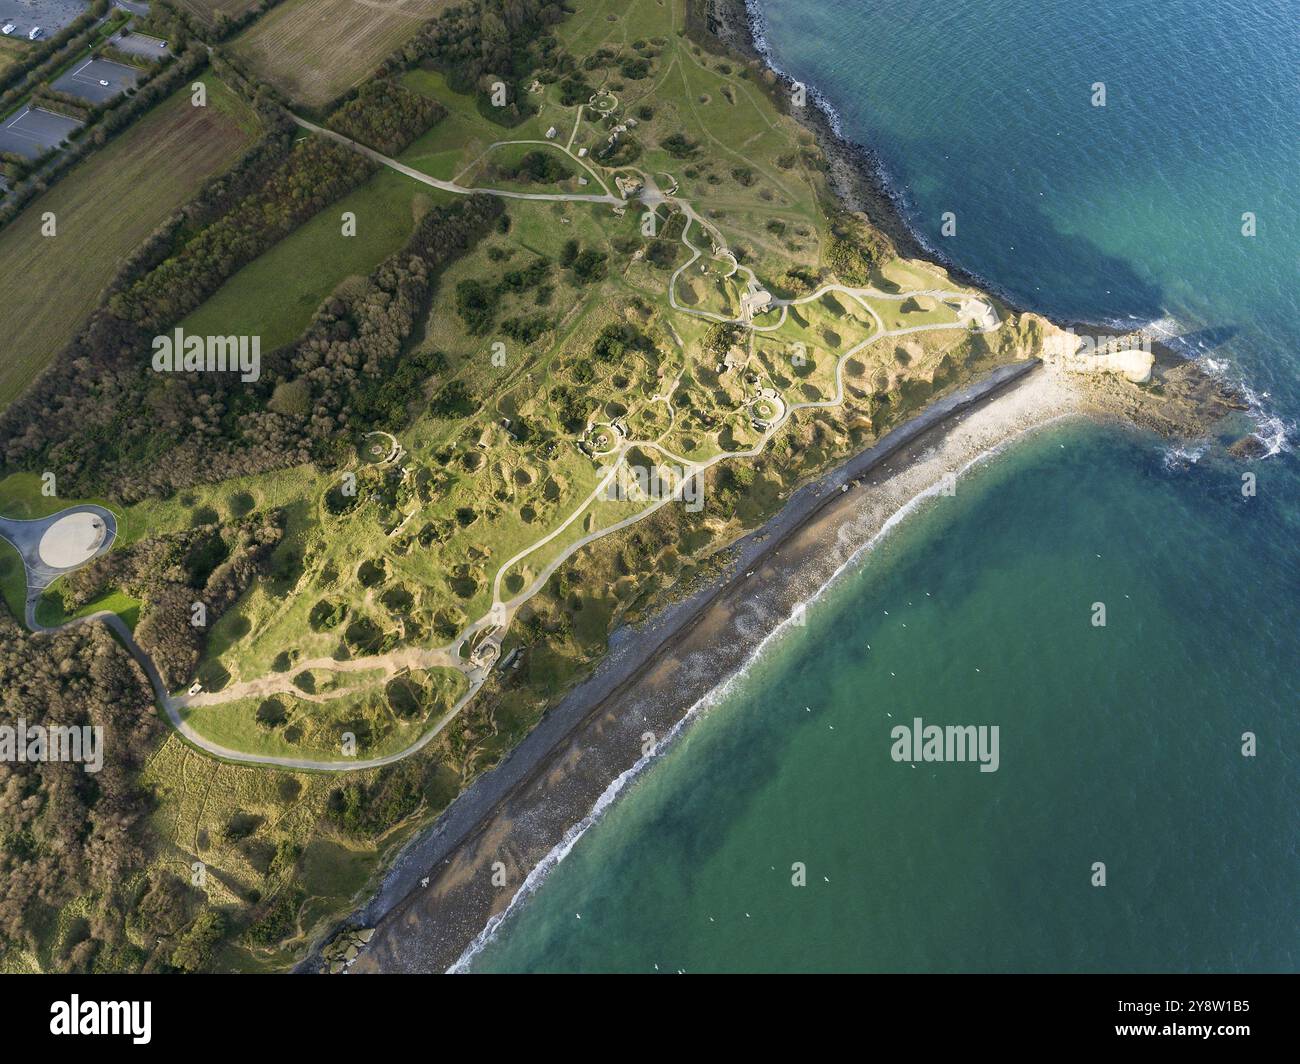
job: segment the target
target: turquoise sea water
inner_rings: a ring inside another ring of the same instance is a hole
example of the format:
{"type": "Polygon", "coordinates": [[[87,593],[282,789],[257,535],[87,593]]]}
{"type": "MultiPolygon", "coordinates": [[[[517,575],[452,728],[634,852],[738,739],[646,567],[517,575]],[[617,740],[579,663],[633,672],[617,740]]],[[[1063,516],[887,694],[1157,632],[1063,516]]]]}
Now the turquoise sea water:
{"type": "Polygon", "coordinates": [[[810,611],[808,627],[784,634],[602,816],[476,958],[474,970],[644,971],[763,970],[1294,970],[1300,957],[1300,819],[1300,555],[1300,470],[1282,431],[1300,416],[1300,92],[1300,3],[1094,2],[764,0],[768,41],[779,66],[826,93],[848,135],[875,145],[922,232],[956,261],[1037,309],[1069,319],[1155,321],[1256,393],[1261,429],[1279,453],[1244,467],[1208,446],[1199,461],[1172,461],[1167,445],[1136,434],[1079,425],[1049,430],[967,475],[955,498],[935,500],[841,578],[810,611]],[[889,728],[918,716],[931,723],[999,725],[1000,769],[983,775],[974,765],[894,763],[889,728]],[[938,236],[943,211],[957,214],[958,237],[938,236]],[[1089,106],[1093,82],[1107,83],[1107,108],[1089,106]],[[1256,212],[1258,236],[1241,236],[1241,212],[1256,212]],[[1258,756],[1241,757],[1241,734],[1258,735],[1258,756]],[[1257,496],[1240,493],[1244,469],[1258,474],[1257,496]],[[1106,862],[1107,886],[1089,885],[1095,861],[1106,862]],[[1107,627],[1089,624],[1096,601],[1107,603],[1107,627]],[[791,885],[793,863],[806,865],[807,886],[791,885]]]}

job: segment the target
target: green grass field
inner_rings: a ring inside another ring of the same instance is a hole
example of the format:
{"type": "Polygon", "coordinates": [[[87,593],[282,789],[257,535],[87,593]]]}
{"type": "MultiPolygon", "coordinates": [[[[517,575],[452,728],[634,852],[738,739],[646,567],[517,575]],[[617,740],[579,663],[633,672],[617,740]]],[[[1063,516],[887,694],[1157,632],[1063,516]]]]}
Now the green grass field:
{"type": "Polygon", "coordinates": [[[0,593],[10,614],[21,623],[24,615],[26,596],[26,579],[20,555],[7,541],[0,540],[0,593]]]}
{"type": "Polygon", "coordinates": [[[118,590],[111,591],[71,613],[66,612],[56,590],[46,592],[39,601],[36,610],[36,619],[39,624],[51,627],[59,625],[73,619],[84,617],[106,610],[118,614],[133,631],[139,619],[142,602],[118,590]]]}
{"type": "Polygon", "coordinates": [[[10,403],[75,334],[126,257],[156,227],[192,195],[206,178],[230,165],[256,136],[256,119],[250,110],[214,79],[208,78],[208,107],[191,107],[188,85],[103,148],[75,167],[47,193],[34,201],[0,235],[0,260],[11,283],[0,306],[0,331],[12,356],[0,363],[0,407],[10,403]],[[56,236],[42,236],[42,216],[53,212],[57,225],[56,236]]]}
{"type": "Polygon", "coordinates": [[[359,188],[322,211],[228,280],[215,294],[181,324],[187,333],[260,335],[264,353],[294,340],[304,332],[318,306],[337,286],[350,278],[364,278],[386,257],[403,246],[419,217],[433,204],[453,198],[385,168],[359,188]],[[342,213],[351,211],[356,217],[356,236],[342,236],[342,213]]]}
{"type": "MultiPolygon", "coordinates": [[[[371,692],[315,702],[281,693],[267,699],[255,698],[236,700],[206,707],[189,707],[181,710],[182,718],[205,737],[233,749],[283,756],[340,758],[342,733],[351,732],[357,739],[356,756],[364,758],[381,756],[401,750],[416,740],[464,691],[468,683],[458,671],[440,669],[391,681],[414,693],[408,716],[399,715],[390,705],[383,686],[375,686],[371,692]],[[286,714],[283,722],[270,726],[258,720],[258,709],[272,699],[286,714]]],[[[377,673],[338,673],[322,678],[342,688],[376,683],[377,673]]]]}

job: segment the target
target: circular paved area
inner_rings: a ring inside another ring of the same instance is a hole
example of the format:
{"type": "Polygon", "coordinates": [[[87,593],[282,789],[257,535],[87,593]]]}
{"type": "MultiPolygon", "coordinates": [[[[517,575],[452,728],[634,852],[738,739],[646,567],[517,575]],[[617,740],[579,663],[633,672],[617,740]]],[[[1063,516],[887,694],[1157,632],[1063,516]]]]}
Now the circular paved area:
{"type": "Polygon", "coordinates": [[[95,555],[102,545],[107,534],[107,524],[98,514],[84,511],[68,515],[58,520],[45,531],[39,542],[38,552],[41,562],[53,569],[65,569],[83,564],[95,555]]]}

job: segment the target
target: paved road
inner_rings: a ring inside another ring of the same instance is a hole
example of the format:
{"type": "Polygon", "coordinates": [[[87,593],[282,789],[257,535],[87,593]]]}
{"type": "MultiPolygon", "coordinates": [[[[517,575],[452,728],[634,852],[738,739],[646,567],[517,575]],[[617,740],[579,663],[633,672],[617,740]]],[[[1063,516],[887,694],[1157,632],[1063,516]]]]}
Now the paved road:
{"type": "Polygon", "coordinates": [[[0,537],[9,542],[19,553],[24,565],[27,591],[26,606],[26,619],[28,626],[34,630],[40,630],[35,619],[35,608],[42,592],[60,576],[80,568],[84,562],[71,566],[59,567],[48,564],[41,556],[40,544],[48,529],[66,517],[80,513],[92,514],[103,522],[105,529],[101,544],[88,561],[104,553],[111,548],[117,533],[117,518],[109,509],[93,504],[70,507],[43,518],[28,520],[0,517],[0,537]]]}

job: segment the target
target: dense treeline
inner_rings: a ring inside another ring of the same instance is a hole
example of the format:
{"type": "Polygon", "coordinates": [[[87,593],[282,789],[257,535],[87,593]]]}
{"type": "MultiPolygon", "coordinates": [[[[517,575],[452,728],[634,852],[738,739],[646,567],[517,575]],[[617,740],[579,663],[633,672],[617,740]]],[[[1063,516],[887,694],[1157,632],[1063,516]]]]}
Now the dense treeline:
{"type": "Polygon", "coordinates": [[[49,964],[64,970],[137,970],[149,958],[126,939],[124,927],[133,899],[124,895],[131,877],[147,862],[150,802],[134,779],[163,733],[148,682],[139,668],[102,625],[85,625],[46,635],[31,635],[9,618],[0,605],[0,722],[11,727],[22,717],[29,725],[103,728],[102,770],[91,774],[76,762],[0,762],[0,949],[36,949],[48,935],[55,911],[83,895],[90,899],[84,916],[59,930],[51,946],[49,964]]]}
{"type": "Polygon", "coordinates": [[[378,774],[368,783],[364,780],[353,780],[331,792],[326,811],[327,817],[348,833],[361,837],[377,836],[417,811],[423,802],[426,783],[422,767],[412,759],[392,766],[378,774]]]}
{"type": "Polygon", "coordinates": [[[156,67],[159,61],[156,57],[145,55],[132,51],[126,51],[106,43],[97,50],[96,55],[102,58],[111,60],[120,64],[146,70],[156,67]]]}
{"type": "Polygon", "coordinates": [[[363,85],[354,97],[340,105],[327,121],[328,127],[384,154],[395,155],[446,116],[446,110],[437,101],[423,94],[412,92],[387,79],[376,79],[363,85]]]}
{"type": "Polygon", "coordinates": [[[845,213],[837,218],[832,228],[832,236],[827,249],[827,263],[843,282],[850,285],[864,286],[872,283],[872,271],[892,257],[895,252],[887,237],[878,230],[845,213]]]}
{"type": "Polygon", "coordinates": [[[516,164],[499,164],[496,171],[503,177],[528,183],[552,184],[560,182],[573,176],[574,172],[557,153],[541,150],[528,151],[516,164]]]}
{"type": "Polygon", "coordinates": [[[385,60],[379,69],[380,76],[391,77],[418,64],[442,71],[453,91],[478,94],[481,112],[491,120],[507,126],[516,125],[534,112],[520,84],[525,75],[538,68],[548,66],[557,54],[558,44],[549,29],[567,15],[561,4],[542,0],[475,0],[447,8],[385,60]],[[492,84],[498,80],[512,86],[504,106],[495,106],[489,100],[492,84]]]}
{"type": "Polygon", "coordinates": [[[197,307],[236,271],[283,238],[326,205],[341,197],[374,172],[375,164],[351,150],[324,137],[310,137],[298,143],[266,177],[262,185],[184,243],[177,252],[111,300],[108,308],[115,317],[154,332],[173,324],[197,307]]]}
{"type": "Polygon", "coordinates": [[[134,636],[152,658],[169,687],[175,689],[189,683],[200,657],[208,630],[265,568],[269,556],[282,537],[284,520],[280,511],[254,513],[225,526],[207,525],[177,533],[153,537],[103,556],[63,580],[64,608],[72,612],[115,587],[145,602],[134,636]],[[203,626],[192,624],[194,603],[203,604],[203,626]]]}
{"type": "Polygon", "coordinates": [[[78,97],[43,86],[34,93],[30,101],[32,106],[85,123],[92,119],[92,106],[78,97]]]}
{"type": "Polygon", "coordinates": [[[230,37],[265,14],[284,0],[264,0],[247,8],[236,16],[232,16],[224,11],[215,11],[209,20],[198,18],[190,11],[177,5],[176,0],[152,0],[151,10],[155,19],[162,16],[184,26],[190,34],[209,43],[215,43],[230,37]]]}
{"type": "Polygon", "coordinates": [[[472,0],[448,8],[422,27],[420,31],[387,59],[384,66],[403,69],[425,62],[445,72],[454,91],[473,92],[483,77],[521,77],[536,65],[527,47],[565,16],[562,5],[546,0],[472,0]]]}
{"type": "Polygon", "coordinates": [[[284,0],[264,0],[259,4],[252,6],[234,18],[222,11],[217,12],[213,20],[212,26],[207,36],[214,40],[224,40],[255,21],[284,0]]]}
{"type": "MultiPolygon", "coordinates": [[[[495,323],[501,299],[511,294],[518,295],[536,289],[540,295],[547,290],[545,284],[551,274],[552,267],[549,259],[538,255],[526,266],[506,271],[498,282],[469,278],[458,282],[455,292],[455,303],[457,312],[472,335],[485,335],[495,323]]],[[[538,299],[539,304],[546,300],[538,299]]]]}
{"type": "Polygon", "coordinates": [[[130,27],[131,31],[161,39],[167,41],[170,49],[179,51],[189,46],[191,36],[200,36],[194,32],[196,25],[188,13],[162,3],[152,2],[149,6],[149,13],[145,16],[133,16],[130,27]]]}

